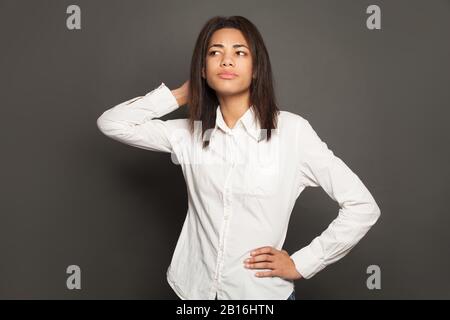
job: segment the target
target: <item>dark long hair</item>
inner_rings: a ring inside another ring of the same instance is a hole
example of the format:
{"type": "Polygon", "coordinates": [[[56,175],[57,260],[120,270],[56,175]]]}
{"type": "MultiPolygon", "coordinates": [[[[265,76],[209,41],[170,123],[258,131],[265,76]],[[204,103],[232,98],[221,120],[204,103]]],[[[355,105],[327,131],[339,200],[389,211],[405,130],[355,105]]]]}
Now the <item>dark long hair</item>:
{"type": "Polygon", "coordinates": [[[188,101],[189,109],[189,122],[191,131],[194,132],[194,125],[195,121],[201,121],[202,127],[202,132],[203,148],[209,145],[209,138],[204,137],[206,131],[215,127],[216,111],[219,102],[215,92],[207,83],[206,79],[202,78],[202,68],[206,66],[206,57],[208,44],[213,33],[217,30],[224,28],[232,28],[240,30],[248,43],[251,51],[253,64],[253,73],[255,77],[252,81],[250,87],[250,102],[254,107],[256,119],[259,122],[261,129],[266,129],[265,139],[270,140],[271,136],[271,130],[276,128],[277,120],[279,109],[276,103],[270,59],[262,37],[255,25],[247,19],[241,16],[231,16],[229,17],[217,16],[208,20],[202,28],[196,41],[191,62],[189,93],[188,101]]]}

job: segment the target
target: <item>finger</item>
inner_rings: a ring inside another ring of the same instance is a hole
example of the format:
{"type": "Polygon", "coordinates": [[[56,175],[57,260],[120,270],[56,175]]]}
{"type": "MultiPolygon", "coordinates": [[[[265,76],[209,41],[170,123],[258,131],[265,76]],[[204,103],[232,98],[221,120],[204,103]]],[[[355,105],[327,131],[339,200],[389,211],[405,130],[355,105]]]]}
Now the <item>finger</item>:
{"type": "Polygon", "coordinates": [[[256,277],[272,277],[276,276],[275,271],[260,271],[255,274],[256,277]]]}
{"type": "Polygon", "coordinates": [[[259,255],[249,258],[244,261],[246,263],[251,263],[265,261],[270,261],[270,262],[274,261],[274,257],[273,255],[265,254],[259,254],[259,255]]]}
{"type": "Polygon", "coordinates": [[[253,269],[273,269],[273,264],[270,262],[256,262],[258,263],[253,263],[247,264],[248,268],[253,269]]]}
{"type": "Polygon", "coordinates": [[[251,255],[254,256],[260,254],[265,254],[263,253],[269,254],[273,254],[273,248],[269,246],[265,246],[267,247],[263,247],[253,250],[251,253],[251,255]]]}

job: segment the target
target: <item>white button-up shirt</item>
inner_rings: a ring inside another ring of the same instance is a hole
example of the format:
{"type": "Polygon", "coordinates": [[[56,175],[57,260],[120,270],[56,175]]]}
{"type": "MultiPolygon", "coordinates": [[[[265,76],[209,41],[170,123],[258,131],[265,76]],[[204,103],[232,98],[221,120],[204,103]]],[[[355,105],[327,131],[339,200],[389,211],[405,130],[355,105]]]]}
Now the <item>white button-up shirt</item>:
{"type": "Polygon", "coordinates": [[[210,146],[202,149],[201,126],[191,135],[189,131],[188,119],[162,120],[158,118],[180,107],[168,87],[162,84],[144,96],[131,99],[106,110],[97,120],[98,127],[106,136],[129,145],[149,150],[172,153],[172,162],[180,165],[186,182],[188,197],[188,208],[184,223],[167,272],[167,281],[181,299],[215,299],[217,293],[218,299],[287,299],[294,289],[294,281],[276,277],[256,277],[254,273],[268,269],[247,269],[243,263],[253,249],[267,245],[282,250],[291,213],[297,198],[306,187],[322,187],[331,198],[339,203],[340,208],[337,216],[326,229],[308,245],[290,255],[297,270],[306,279],[310,278],[328,265],[335,262],[347,254],[367,232],[380,216],[380,210],[373,197],[358,177],[340,158],[335,155],[319,137],[305,118],[293,113],[281,110],[278,116],[278,125],[269,141],[262,139],[264,132],[255,120],[252,105],[231,129],[225,124],[219,105],[216,111],[216,126],[210,133],[210,146]]]}

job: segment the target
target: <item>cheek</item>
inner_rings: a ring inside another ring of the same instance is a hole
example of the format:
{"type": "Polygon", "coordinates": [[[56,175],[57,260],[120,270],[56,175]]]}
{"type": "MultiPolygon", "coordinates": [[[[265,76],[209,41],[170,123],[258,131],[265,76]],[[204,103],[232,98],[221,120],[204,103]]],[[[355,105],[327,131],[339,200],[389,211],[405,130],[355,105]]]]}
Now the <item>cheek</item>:
{"type": "Polygon", "coordinates": [[[210,66],[208,66],[206,70],[206,75],[208,82],[212,83],[216,81],[217,81],[216,76],[215,76],[217,72],[214,67],[210,66]]]}
{"type": "Polygon", "coordinates": [[[252,73],[252,65],[251,61],[242,61],[242,63],[240,65],[241,73],[246,75],[246,77],[251,77],[252,73]]]}
{"type": "Polygon", "coordinates": [[[246,81],[250,81],[252,78],[252,68],[251,64],[249,65],[242,66],[241,73],[245,79],[246,81]]]}
{"type": "Polygon", "coordinates": [[[218,63],[211,59],[207,59],[205,63],[206,68],[206,72],[209,73],[214,73],[216,68],[218,68],[218,63]]]}

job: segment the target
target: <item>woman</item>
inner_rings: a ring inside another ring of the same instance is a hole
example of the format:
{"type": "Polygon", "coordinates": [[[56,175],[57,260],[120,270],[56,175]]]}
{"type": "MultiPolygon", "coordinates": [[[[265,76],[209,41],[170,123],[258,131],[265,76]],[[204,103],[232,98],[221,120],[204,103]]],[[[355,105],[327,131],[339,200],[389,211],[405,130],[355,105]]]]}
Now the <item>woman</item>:
{"type": "Polygon", "coordinates": [[[179,88],[171,90],[163,83],[145,95],[124,102],[104,112],[97,120],[98,128],[106,135],[121,142],[144,149],[171,153],[175,162],[180,165],[186,181],[188,196],[188,211],[167,274],[168,283],[181,299],[294,299],[294,280],[312,277],[326,266],[337,261],[349,252],[379,218],[380,210],[372,196],[358,177],[327,146],[319,137],[306,119],[294,113],[279,110],[275,101],[270,60],[262,38],[256,27],[248,20],[240,16],[211,18],[204,26],[197,39],[191,63],[190,79],[179,88]],[[290,255],[282,249],[292,209],[300,193],[308,186],[314,187],[321,186],[340,206],[339,215],[320,236],[315,237],[309,245],[290,255]],[[158,118],[186,104],[189,105],[189,118],[163,121],[158,118]]]}

